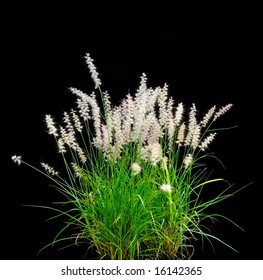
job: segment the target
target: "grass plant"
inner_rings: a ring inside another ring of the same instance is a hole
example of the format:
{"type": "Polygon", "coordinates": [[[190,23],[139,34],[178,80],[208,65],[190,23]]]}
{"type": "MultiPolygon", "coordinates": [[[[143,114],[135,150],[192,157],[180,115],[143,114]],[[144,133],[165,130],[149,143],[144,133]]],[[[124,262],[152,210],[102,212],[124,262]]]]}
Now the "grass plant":
{"type": "Polygon", "coordinates": [[[222,178],[213,178],[206,165],[206,159],[210,157],[216,160],[216,156],[208,148],[220,129],[214,127],[215,122],[231,108],[232,103],[220,108],[213,106],[199,118],[195,103],[187,110],[183,103],[176,104],[172,97],[168,96],[168,86],[152,88],[148,87],[146,74],[142,74],[138,90],[134,95],[128,94],[117,106],[111,103],[109,94],[102,90],[101,82],[92,59],[88,53],[85,58],[95,85],[94,93],[87,94],[78,89],[69,88],[76,97],[76,108],[64,113],[60,124],[56,123],[51,115],[46,115],[45,120],[48,132],[54,138],[63,167],[60,173],[45,162],[41,162],[39,168],[24,161],[21,156],[11,156],[14,162],[27,165],[50,179],[55,188],[61,193],[64,199],[54,203],[54,207],[39,206],[54,209],[57,213],[53,218],[64,216],[65,224],[48,246],[67,240],[71,244],[85,243],[95,249],[101,259],[124,260],[147,259],[190,259],[194,253],[194,244],[199,238],[201,243],[207,238],[211,243],[215,240],[234,250],[231,246],[211,233],[204,220],[216,221],[221,218],[236,224],[227,217],[209,212],[209,208],[233,195],[229,190],[231,186],[222,178]],[[204,200],[203,192],[209,192],[215,194],[212,199],[204,200]]]}

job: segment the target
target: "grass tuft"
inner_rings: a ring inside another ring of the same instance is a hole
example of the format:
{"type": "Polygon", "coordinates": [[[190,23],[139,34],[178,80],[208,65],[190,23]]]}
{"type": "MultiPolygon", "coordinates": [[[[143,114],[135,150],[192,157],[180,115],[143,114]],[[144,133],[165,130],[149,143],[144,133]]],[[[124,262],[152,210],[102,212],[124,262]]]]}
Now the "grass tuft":
{"type": "Polygon", "coordinates": [[[63,168],[58,172],[51,165],[41,162],[42,170],[24,161],[21,156],[12,156],[14,163],[27,165],[50,179],[55,189],[62,194],[63,201],[54,202],[52,207],[31,205],[56,211],[55,215],[49,219],[64,218],[65,222],[52,241],[40,251],[57,244],[67,242],[62,248],[85,243],[94,249],[101,259],[124,260],[151,259],[190,259],[195,253],[194,242],[207,240],[213,247],[213,240],[235,251],[233,247],[211,233],[206,226],[206,219],[216,223],[220,218],[227,221],[241,229],[235,222],[219,213],[210,213],[210,208],[234,195],[242,189],[230,192],[232,186],[222,178],[213,178],[206,165],[206,159],[213,159],[224,166],[220,159],[208,150],[217,133],[228,128],[214,128],[214,122],[231,108],[232,103],[218,109],[214,106],[198,119],[195,104],[187,111],[182,102],[176,105],[172,97],[169,97],[167,85],[155,88],[148,88],[146,74],[142,75],[139,88],[132,97],[129,93],[118,106],[111,104],[110,96],[101,89],[101,81],[91,58],[88,53],[85,58],[95,84],[95,89],[100,99],[98,103],[95,93],[87,94],[75,88],[69,88],[77,98],[77,108],[64,113],[62,124],[58,125],[49,114],[45,117],[48,133],[54,137],[63,168]],[[214,195],[211,199],[206,199],[206,193],[214,195]]]}

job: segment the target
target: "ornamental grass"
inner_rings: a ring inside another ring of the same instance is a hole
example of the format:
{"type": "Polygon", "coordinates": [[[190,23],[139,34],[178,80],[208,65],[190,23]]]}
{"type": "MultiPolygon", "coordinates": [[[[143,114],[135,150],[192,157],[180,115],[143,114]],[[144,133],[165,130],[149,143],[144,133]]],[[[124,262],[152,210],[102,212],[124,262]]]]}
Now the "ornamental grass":
{"type": "Polygon", "coordinates": [[[61,156],[61,162],[56,164],[62,170],[56,170],[46,162],[41,162],[39,167],[30,164],[17,155],[12,156],[12,160],[19,165],[24,164],[50,179],[52,184],[61,194],[61,201],[54,202],[54,207],[38,206],[53,209],[57,213],[51,218],[63,217],[65,222],[52,241],[46,247],[65,241],[70,245],[85,243],[89,247],[93,247],[100,259],[125,260],[152,259],[190,259],[193,255],[196,242],[203,242],[206,238],[212,245],[213,241],[219,242],[233,250],[236,250],[212,233],[206,226],[206,220],[216,221],[223,218],[237,226],[233,221],[219,213],[210,213],[209,208],[233,195],[229,190],[231,186],[222,178],[213,178],[206,161],[208,157],[220,162],[210,150],[210,146],[220,129],[215,127],[216,121],[231,109],[232,103],[219,108],[213,106],[203,114],[198,113],[194,103],[187,109],[183,103],[176,103],[168,93],[168,85],[152,88],[147,85],[147,76],[142,73],[138,89],[134,94],[128,94],[117,105],[111,103],[110,95],[102,89],[102,84],[92,58],[87,54],[85,59],[92,78],[95,84],[94,91],[89,94],[75,88],[69,89],[76,98],[76,106],[65,113],[59,123],[50,115],[45,116],[47,131],[53,138],[58,152],[61,156]],[[211,199],[205,200],[204,192],[214,195],[211,199]]]}

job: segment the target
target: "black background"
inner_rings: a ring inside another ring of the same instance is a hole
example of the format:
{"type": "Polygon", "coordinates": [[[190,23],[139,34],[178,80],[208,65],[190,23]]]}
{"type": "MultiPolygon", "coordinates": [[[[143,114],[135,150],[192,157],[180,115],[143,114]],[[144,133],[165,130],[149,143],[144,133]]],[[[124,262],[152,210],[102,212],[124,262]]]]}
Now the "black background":
{"type": "Polygon", "coordinates": [[[30,204],[51,206],[51,202],[61,199],[60,195],[49,185],[49,181],[25,166],[17,167],[10,159],[13,154],[22,154],[24,160],[36,165],[43,159],[53,164],[56,153],[53,139],[47,135],[43,119],[46,114],[51,114],[59,121],[63,112],[73,107],[75,98],[66,89],[71,86],[90,93],[93,89],[93,84],[83,57],[88,51],[94,59],[103,84],[103,89],[107,89],[115,103],[128,93],[136,91],[142,71],[148,75],[149,86],[161,86],[166,82],[175,100],[189,106],[194,102],[201,114],[215,104],[221,106],[230,103],[234,104],[233,109],[219,120],[218,125],[239,127],[219,133],[211,148],[226,166],[225,170],[219,167],[215,172],[215,176],[222,176],[234,185],[234,190],[253,181],[253,184],[233,197],[222,203],[213,210],[227,215],[244,228],[245,233],[226,222],[221,222],[211,225],[214,234],[223,239],[237,249],[239,253],[234,252],[215,242],[215,254],[207,241],[203,250],[198,242],[196,246],[196,251],[193,259],[262,259],[260,253],[262,249],[260,227],[262,210],[261,205],[262,187],[259,182],[260,146],[260,110],[258,91],[253,88],[253,82],[258,75],[253,67],[255,44],[252,31],[248,25],[231,23],[165,23],[160,21],[124,22],[113,23],[109,20],[98,19],[96,23],[85,18],[81,21],[77,21],[70,16],[60,17],[48,13],[40,17],[36,11],[25,14],[17,12],[4,18],[1,27],[1,66],[2,70],[0,87],[1,101],[1,135],[0,139],[1,157],[1,221],[0,238],[1,242],[0,259],[70,259],[97,258],[91,251],[85,256],[87,246],[72,247],[58,252],[59,246],[49,248],[37,255],[38,250],[49,243],[63,224],[63,220],[44,222],[54,214],[51,210],[21,206],[25,204],[30,204]]]}

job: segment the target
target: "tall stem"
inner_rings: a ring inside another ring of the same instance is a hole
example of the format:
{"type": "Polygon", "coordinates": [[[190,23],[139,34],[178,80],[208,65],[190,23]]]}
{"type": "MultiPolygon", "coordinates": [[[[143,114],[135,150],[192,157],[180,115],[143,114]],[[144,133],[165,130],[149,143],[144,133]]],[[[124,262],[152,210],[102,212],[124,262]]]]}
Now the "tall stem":
{"type": "MultiPolygon", "coordinates": [[[[172,193],[170,193],[172,192],[168,193],[169,203],[170,219],[170,226],[172,226],[173,220],[173,208],[172,193]]],[[[167,166],[166,160],[167,159],[163,158],[163,165],[165,170],[167,183],[170,185],[171,185],[169,172],[167,166]]]]}

